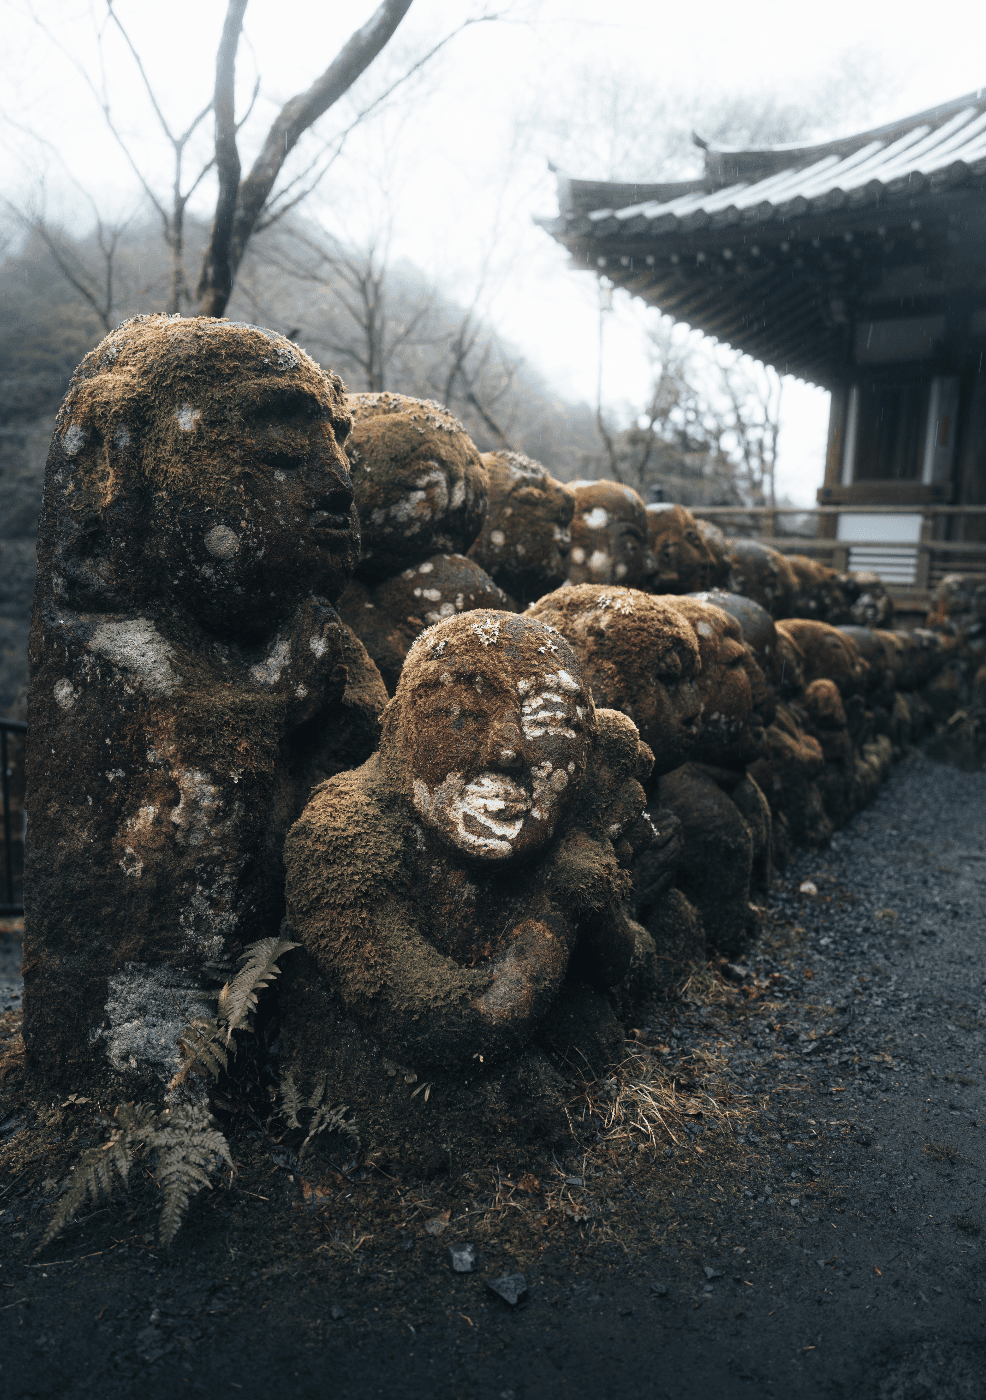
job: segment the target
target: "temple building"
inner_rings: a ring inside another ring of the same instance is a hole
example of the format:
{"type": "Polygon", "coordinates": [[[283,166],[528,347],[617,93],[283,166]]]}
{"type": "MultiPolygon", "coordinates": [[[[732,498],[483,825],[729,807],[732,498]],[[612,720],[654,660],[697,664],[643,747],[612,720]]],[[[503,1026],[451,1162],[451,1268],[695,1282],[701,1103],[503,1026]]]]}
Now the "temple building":
{"type": "Polygon", "coordinates": [[[758,360],[832,391],[825,475],[818,502],[841,510],[822,516],[819,533],[845,542],[854,567],[873,566],[901,583],[927,588],[929,550],[878,549],[880,542],[951,541],[934,551],[937,574],[953,568],[985,570],[986,513],[965,508],[986,505],[986,89],[897,122],[819,145],[749,150],[716,149],[704,142],[704,176],[676,183],[612,183],[558,176],[560,216],[542,223],[571,253],[575,266],[588,268],[668,314],[758,360]],[[853,515],[852,507],[882,507],[881,511],[853,515]]]}

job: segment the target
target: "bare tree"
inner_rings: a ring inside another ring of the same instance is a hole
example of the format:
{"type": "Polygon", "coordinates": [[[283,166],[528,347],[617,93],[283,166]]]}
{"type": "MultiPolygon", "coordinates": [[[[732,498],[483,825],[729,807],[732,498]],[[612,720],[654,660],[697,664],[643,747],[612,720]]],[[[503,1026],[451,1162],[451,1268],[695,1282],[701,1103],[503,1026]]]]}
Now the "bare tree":
{"type": "MultiPolygon", "coordinates": [[[[383,0],[368,21],[353,33],[315,83],[285,102],[271,124],[246,175],[241,172],[239,132],[252,111],[261,87],[257,78],[246,111],[237,119],[234,98],[237,57],[248,0],[228,0],[217,56],[214,93],[184,130],[174,129],[165,114],[142,57],[114,7],[114,0],[106,0],[106,23],[118,33],[133,60],[158,125],[172,151],[173,173],[169,195],[159,194],[118,122],[110,100],[102,54],[105,29],[99,29],[100,73],[98,81],[36,15],[35,20],[52,44],[69,57],[97,102],[108,129],[126,159],[157,218],[171,258],[171,276],[166,308],[173,312],[196,308],[201,315],[223,315],[251,237],[292,211],[317,188],[355,128],[384,105],[464,29],[500,18],[494,12],[467,17],[411,64],[381,92],[371,98],[331,140],[321,142],[313,160],[284,184],[277,184],[293,151],[319,120],[347,94],[385,48],[410,9],[414,0],[383,0]],[[213,171],[218,184],[215,211],[194,297],[186,279],[186,222],[189,200],[213,171]],[[188,178],[184,168],[192,141],[211,112],[215,121],[215,147],[188,178]]],[[[73,275],[92,292],[93,274],[72,268],[73,275]]]]}

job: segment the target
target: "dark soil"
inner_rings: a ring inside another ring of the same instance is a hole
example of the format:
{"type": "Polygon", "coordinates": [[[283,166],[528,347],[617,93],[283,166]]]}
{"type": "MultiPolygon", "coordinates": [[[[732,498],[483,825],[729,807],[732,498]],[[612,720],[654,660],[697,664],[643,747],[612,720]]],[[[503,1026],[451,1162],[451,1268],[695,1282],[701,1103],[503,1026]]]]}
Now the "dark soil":
{"type": "Polygon", "coordinates": [[[911,757],[825,855],[802,855],[778,884],[768,928],[740,974],[697,972],[682,1001],[653,1010],[633,1039],[634,1064],[652,1063],[673,1137],[629,1132],[628,1076],[597,1082],[573,1111],[594,1114],[599,1136],[589,1150],[505,1179],[488,1160],[457,1177],[423,1183],[365,1170],[330,1151],[299,1166],[272,1120],[240,1111],[227,1122],[237,1174],[195,1200],[168,1262],[154,1247],[158,1189],[138,1162],[128,1195],[88,1216],[36,1255],[55,1191],[82,1147],[102,1139],[93,1104],[42,1105],[26,1097],[17,1054],[17,1003],[0,1023],[0,1264],[0,1392],[6,1397],[226,1394],[524,1400],[546,1397],[783,1397],[876,1400],[977,1400],[986,1395],[986,1278],[983,1271],[986,990],[982,944],[986,893],[986,785],[983,778],[911,757]],[[518,1271],[526,1275],[527,1300],[513,1308],[486,1289],[486,1279],[518,1271]],[[452,1273],[448,1245],[472,1242],[479,1253],[474,1274],[452,1273]]]}

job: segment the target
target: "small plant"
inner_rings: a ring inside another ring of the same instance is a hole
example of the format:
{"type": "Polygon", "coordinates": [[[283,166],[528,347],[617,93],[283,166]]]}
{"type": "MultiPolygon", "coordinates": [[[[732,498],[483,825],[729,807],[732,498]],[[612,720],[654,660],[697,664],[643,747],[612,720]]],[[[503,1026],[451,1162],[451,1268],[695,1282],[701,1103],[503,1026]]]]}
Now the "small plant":
{"type": "Polygon", "coordinates": [[[178,1039],[183,1064],[168,1086],[171,1090],[188,1083],[193,1074],[216,1078],[228,1069],[229,1056],[235,1055],[234,1030],[249,1029],[250,1018],[257,1006],[257,993],[281,973],[276,964],[279,957],[299,944],[282,939],[266,938],[249,945],[241,956],[239,967],[231,982],[227,982],[218,994],[216,1018],[196,1017],[178,1039]]]}
{"type": "Polygon", "coordinates": [[[209,1176],[223,1160],[234,1170],[227,1140],[216,1127],[207,1110],[195,1104],[158,1112],[146,1104],[119,1106],[114,1115],[110,1140],[84,1153],[75,1169],[73,1183],[59,1204],[42,1241],[42,1248],[72,1223],[87,1199],[112,1198],[119,1187],[126,1187],[132,1161],[142,1150],[157,1153],[155,1178],[164,1195],[159,1224],[160,1243],[167,1253],[194,1195],[204,1187],[210,1188],[209,1176]]]}
{"type": "MultiPolygon", "coordinates": [[[[112,1130],[108,1141],[84,1153],[74,1169],[74,1179],[58,1205],[42,1241],[41,1249],[72,1223],[88,1198],[111,1197],[127,1184],[131,1164],[140,1152],[156,1154],[154,1175],[163,1196],[159,1225],[160,1243],[167,1253],[194,1196],[204,1187],[211,1189],[209,1177],[224,1162],[235,1171],[227,1140],[205,1107],[191,1102],[159,1111],[149,1104],[119,1105],[110,1121],[112,1130]]],[[[183,1064],[168,1086],[169,1092],[188,1084],[193,1075],[217,1078],[235,1054],[234,1031],[251,1029],[251,1017],[256,1010],[258,994],[280,973],[276,960],[298,944],[268,937],[246,947],[234,976],[218,993],[216,1018],[197,1017],[183,1030],[178,1042],[183,1064]]],[[[335,1109],[323,1103],[324,1078],[312,1099],[302,1106],[315,1110],[306,1145],[316,1133],[331,1127],[354,1134],[335,1109]]]]}
{"type": "Polygon", "coordinates": [[[348,1105],[331,1103],[326,1093],[326,1076],[322,1076],[317,1082],[311,1095],[303,1100],[291,1075],[287,1073],[281,1082],[282,1104],[280,1115],[290,1128],[304,1130],[298,1115],[306,1109],[312,1110],[307,1135],[299,1150],[299,1160],[303,1160],[309,1151],[313,1138],[325,1130],[341,1132],[352,1140],[355,1146],[359,1147],[359,1137],[354,1124],[343,1117],[348,1110],[348,1105]]]}

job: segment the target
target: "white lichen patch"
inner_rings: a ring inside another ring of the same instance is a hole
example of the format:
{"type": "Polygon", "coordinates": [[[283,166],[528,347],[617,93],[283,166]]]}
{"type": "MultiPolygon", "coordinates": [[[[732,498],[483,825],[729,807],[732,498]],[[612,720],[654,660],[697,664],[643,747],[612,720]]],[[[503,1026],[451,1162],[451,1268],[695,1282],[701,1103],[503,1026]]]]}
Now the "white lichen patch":
{"type": "Polygon", "coordinates": [[[123,855],[117,864],[126,876],[139,879],[143,871],[143,862],[132,847],[126,845],[123,855]]]}
{"type": "Polygon", "coordinates": [[[325,638],[320,635],[314,635],[310,640],[309,645],[310,649],[317,658],[321,658],[327,649],[328,644],[325,638]]]}
{"type": "Polygon", "coordinates": [[[601,550],[594,550],[589,559],[588,567],[592,572],[601,574],[608,573],[611,563],[611,557],[608,552],[601,550]]]}
{"type": "Polygon", "coordinates": [[[62,709],[70,709],[78,697],[78,691],[67,678],[62,678],[53,686],[53,695],[56,702],[62,709]]]}
{"type": "Polygon", "coordinates": [[[602,611],[611,610],[626,616],[633,615],[634,609],[633,596],[599,593],[594,601],[594,606],[602,611]]]}
{"type": "Polygon", "coordinates": [[[187,432],[192,431],[195,425],[202,417],[201,409],[185,404],[178,407],[175,415],[180,429],[187,432]]]}
{"type": "Polygon", "coordinates": [[[128,621],[102,623],[97,627],[89,644],[90,650],[104,657],[141,682],[149,694],[160,697],[170,696],[182,681],[171,666],[172,648],[158,632],[150,620],[139,617],[128,621]]]}
{"type": "MultiPolygon", "coordinates": [[[[286,637],[278,637],[264,661],[251,666],[249,672],[250,678],[257,684],[270,687],[277,683],[283,670],[290,663],[290,640],[286,637]]],[[[312,643],[312,651],[316,650],[312,643]]]]}
{"type": "Polygon", "coordinates": [[[521,707],[521,725],[525,739],[532,740],[547,735],[574,739],[578,737],[572,726],[574,722],[571,706],[563,691],[571,689],[578,693],[580,688],[567,672],[561,671],[558,676],[549,674],[542,683],[543,688],[524,698],[521,707]]]}
{"type": "Polygon", "coordinates": [[[575,546],[571,551],[571,559],[575,564],[580,565],[584,564],[586,556],[584,550],[579,546],[575,546]]]}
{"type": "Polygon", "coordinates": [[[167,1082],[179,1069],[178,1038],[194,1017],[212,1015],[214,1010],[199,979],[190,971],[161,966],[130,963],[120,972],[108,979],[108,996],[104,1009],[109,1025],[95,1030],[90,1037],[93,1043],[104,1042],[107,1059],[117,1071],[149,1069],[167,1082]]]}
{"type": "Polygon", "coordinates": [[[488,647],[497,643],[499,639],[500,629],[500,621],[495,618],[488,618],[484,622],[472,625],[472,631],[478,636],[484,647],[488,647]]]}
{"type": "Polygon", "coordinates": [[[606,528],[609,523],[609,513],[602,507],[598,506],[583,514],[583,519],[587,528],[591,530],[598,530],[606,528]]]}
{"type": "Polygon", "coordinates": [[[84,445],[86,440],[86,432],[81,426],[75,423],[70,423],[63,436],[62,443],[63,452],[70,457],[77,455],[84,445]]]}
{"type": "Polygon", "coordinates": [[[204,543],[210,554],[217,558],[224,559],[229,559],[235,556],[240,547],[240,538],[229,526],[221,524],[215,526],[207,532],[204,538],[204,543]]]}
{"type": "Polygon", "coordinates": [[[494,529],[490,534],[490,540],[493,545],[498,548],[503,548],[506,542],[504,531],[494,529]]]}
{"type": "Polygon", "coordinates": [[[697,624],[696,630],[700,636],[707,639],[711,638],[715,635],[713,627],[706,620],[700,620],[697,624]]]}
{"type": "Polygon", "coordinates": [[[207,773],[197,770],[177,770],[174,776],[179,790],[180,799],[178,805],[170,810],[170,820],[178,829],[178,838],[181,843],[190,846],[202,845],[208,836],[219,831],[223,800],[220,790],[207,773]]]}
{"type": "Polygon", "coordinates": [[[121,426],[115,431],[113,439],[115,446],[120,449],[124,449],[130,445],[131,439],[128,429],[124,426],[121,426]]]}
{"type": "Polygon", "coordinates": [[[505,775],[486,772],[466,784],[462,773],[451,773],[433,790],[416,777],[413,784],[413,802],[420,815],[430,824],[444,831],[463,849],[478,855],[500,857],[509,856],[531,805],[531,796],[505,775]]]}

